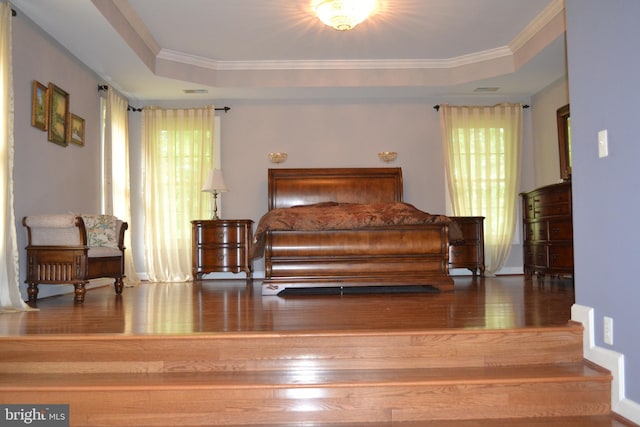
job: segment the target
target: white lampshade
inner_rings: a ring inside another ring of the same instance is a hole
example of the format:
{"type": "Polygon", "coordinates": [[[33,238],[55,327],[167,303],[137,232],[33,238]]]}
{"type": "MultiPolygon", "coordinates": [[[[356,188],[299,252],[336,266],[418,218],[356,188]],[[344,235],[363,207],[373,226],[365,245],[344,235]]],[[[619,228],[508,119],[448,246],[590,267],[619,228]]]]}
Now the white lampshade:
{"type": "Polygon", "coordinates": [[[202,188],[203,193],[204,192],[219,193],[228,191],[228,190],[224,181],[222,170],[218,169],[215,169],[210,171],[204,184],[202,188]]]}

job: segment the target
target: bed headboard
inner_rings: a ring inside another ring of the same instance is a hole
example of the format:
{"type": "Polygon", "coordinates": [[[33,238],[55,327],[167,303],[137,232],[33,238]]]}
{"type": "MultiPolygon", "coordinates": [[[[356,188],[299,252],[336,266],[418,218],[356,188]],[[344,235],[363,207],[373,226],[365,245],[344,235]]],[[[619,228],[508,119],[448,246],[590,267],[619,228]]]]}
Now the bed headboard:
{"type": "Polygon", "coordinates": [[[269,209],[290,207],[297,205],[306,205],[330,201],[344,203],[398,202],[403,200],[403,185],[401,168],[311,168],[307,169],[268,169],[268,199],[269,209]]]}

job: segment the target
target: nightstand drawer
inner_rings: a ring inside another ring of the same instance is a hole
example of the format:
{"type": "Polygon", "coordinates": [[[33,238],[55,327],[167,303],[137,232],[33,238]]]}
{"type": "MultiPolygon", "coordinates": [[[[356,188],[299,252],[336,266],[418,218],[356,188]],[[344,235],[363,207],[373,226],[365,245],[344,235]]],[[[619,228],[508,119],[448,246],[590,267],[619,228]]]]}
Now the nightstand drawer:
{"type": "Polygon", "coordinates": [[[208,227],[203,227],[198,229],[199,234],[198,239],[201,242],[232,243],[244,243],[247,236],[245,231],[242,227],[228,226],[212,226],[208,227]]]}
{"type": "Polygon", "coordinates": [[[241,266],[246,256],[246,247],[239,245],[231,245],[219,246],[203,245],[198,252],[199,258],[198,262],[202,267],[204,269],[236,267],[241,266]]]}
{"type": "Polygon", "coordinates": [[[450,246],[450,261],[452,264],[459,263],[476,263],[479,261],[478,256],[478,250],[476,245],[460,245],[456,246],[450,246]]]}

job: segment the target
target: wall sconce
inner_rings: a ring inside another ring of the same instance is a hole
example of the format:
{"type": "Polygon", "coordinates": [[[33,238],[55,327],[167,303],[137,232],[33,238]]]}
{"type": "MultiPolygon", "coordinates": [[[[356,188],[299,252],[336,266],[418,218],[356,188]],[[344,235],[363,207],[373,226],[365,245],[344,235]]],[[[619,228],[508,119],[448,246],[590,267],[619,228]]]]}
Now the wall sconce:
{"type": "Polygon", "coordinates": [[[273,163],[281,163],[287,160],[288,154],[285,152],[272,152],[268,154],[268,156],[269,160],[273,163]]]}
{"type": "Polygon", "coordinates": [[[378,152],[378,156],[380,160],[388,163],[394,161],[397,157],[398,152],[388,151],[378,152]]]}

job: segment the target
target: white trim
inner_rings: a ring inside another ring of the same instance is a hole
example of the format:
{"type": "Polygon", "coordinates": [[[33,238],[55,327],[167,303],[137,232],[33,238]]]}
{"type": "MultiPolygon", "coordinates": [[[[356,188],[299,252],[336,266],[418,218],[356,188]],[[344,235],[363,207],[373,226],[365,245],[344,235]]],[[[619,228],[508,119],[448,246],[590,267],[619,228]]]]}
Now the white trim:
{"type": "Polygon", "coordinates": [[[242,280],[249,279],[244,272],[239,273],[223,272],[214,272],[212,273],[206,273],[202,275],[202,280],[217,279],[240,279],[242,280]]]}
{"type": "Polygon", "coordinates": [[[162,48],[157,56],[157,60],[164,60],[203,68],[218,71],[234,71],[238,70],[253,71],[280,70],[350,70],[354,69],[362,70],[397,69],[449,69],[514,55],[509,46],[505,46],[447,59],[416,59],[408,60],[402,59],[380,60],[286,60],[226,61],[221,61],[162,48]]]}
{"type": "Polygon", "coordinates": [[[582,324],[584,328],[583,337],[583,352],[584,358],[610,371],[613,377],[611,391],[611,407],[614,412],[635,423],[640,424],[640,404],[637,403],[625,397],[625,386],[624,355],[609,349],[595,346],[594,309],[590,307],[574,304],[571,309],[571,319],[582,324]]]}
{"type": "Polygon", "coordinates": [[[565,8],[565,0],[554,0],[532,21],[528,24],[526,28],[517,35],[509,44],[510,49],[515,53],[526,45],[526,43],[539,33],[545,29],[546,25],[550,23],[556,16],[563,13],[565,8]]]}
{"type": "Polygon", "coordinates": [[[524,274],[523,266],[507,266],[502,268],[495,273],[496,276],[501,275],[520,275],[524,274]]]}

